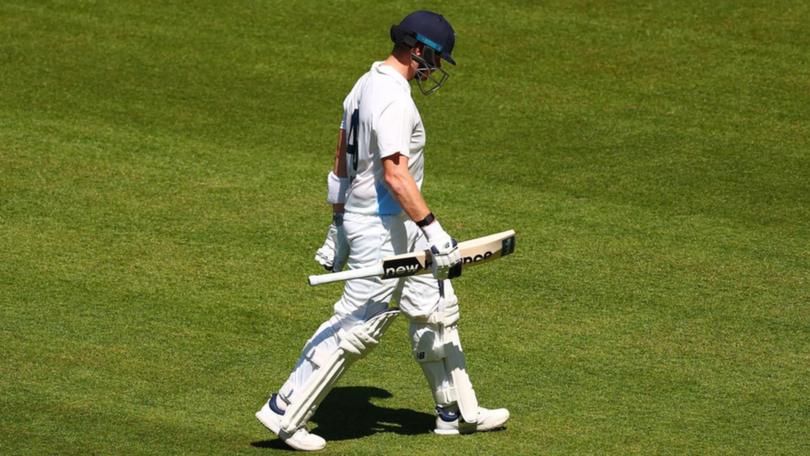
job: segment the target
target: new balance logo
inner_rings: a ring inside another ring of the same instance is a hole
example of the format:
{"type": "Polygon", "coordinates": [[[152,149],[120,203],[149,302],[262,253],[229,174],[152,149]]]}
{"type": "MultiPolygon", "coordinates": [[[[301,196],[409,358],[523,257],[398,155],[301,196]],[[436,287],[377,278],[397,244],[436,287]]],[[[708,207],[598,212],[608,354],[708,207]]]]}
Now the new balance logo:
{"type": "Polygon", "coordinates": [[[463,263],[464,264],[473,263],[484,260],[490,258],[493,254],[494,253],[488,251],[483,254],[479,254],[472,256],[463,257],[462,261],[463,263]]]}
{"type": "Polygon", "coordinates": [[[403,277],[417,274],[423,267],[416,258],[410,257],[412,258],[400,258],[389,260],[383,262],[383,278],[403,277]]]}
{"type": "Polygon", "coordinates": [[[419,271],[419,264],[412,264],[408,265],[385,268],[385,277],[394,277],[412,275],[419,271]]]}

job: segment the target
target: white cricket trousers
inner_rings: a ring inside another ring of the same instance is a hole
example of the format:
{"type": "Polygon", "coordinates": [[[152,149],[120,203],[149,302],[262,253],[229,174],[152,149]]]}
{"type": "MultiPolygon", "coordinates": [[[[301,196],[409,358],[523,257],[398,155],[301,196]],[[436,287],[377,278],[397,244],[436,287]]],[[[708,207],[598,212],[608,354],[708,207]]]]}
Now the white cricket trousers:
{"type": "MultiPolygon", "coordinates": [[[[343,294],[334,306],[334,315],[320,326],[306,344],[300,357],[289,378],[279,392],[282,399],[287,400],[295,390],[303,388],[322,357],[337,350],[339,342],[337,334],[339,329],[348,330],[387,309],[391,303],[398,304],[402,312],[413,321],[425,321],[438,309],[440,297],[438,281],[429,274],[398,279],[383,280],[379,278],[357,279],[345,282],[343,294]]],[[[403,214],[394,216],[364,215],[346,212],[343,222],[350,249],[347,265],[349,269],[373,266],[384,257],[429,248],[427,241],[420,228],[403,214]]],[[[450,281],[444,281],[444,298],[456,299],[450,281]]]]}

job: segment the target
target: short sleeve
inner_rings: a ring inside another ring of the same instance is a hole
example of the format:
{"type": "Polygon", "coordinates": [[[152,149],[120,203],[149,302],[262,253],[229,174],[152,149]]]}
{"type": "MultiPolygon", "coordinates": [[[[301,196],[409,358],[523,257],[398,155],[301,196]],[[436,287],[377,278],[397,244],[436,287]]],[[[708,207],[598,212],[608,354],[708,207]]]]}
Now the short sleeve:
{"type": "Polygon", "coordinates": [[[381,158],[393,155],[399,153],[406,157],[409,156],[410,143],[414,125],[413,107],[411,101],[403,98],[392,102],[381,113],[374,127],[377,138],[377,143],[381,158]]]}
{"type": "Polygon", "coordinates": [[[349,112],[352,108],[351,107],[351,101],[352,95],[351,93],[343,100],[343,109],[340,126],[340,129],[345,130],[347,129],[349,116],[350,116],[349,112]]]}

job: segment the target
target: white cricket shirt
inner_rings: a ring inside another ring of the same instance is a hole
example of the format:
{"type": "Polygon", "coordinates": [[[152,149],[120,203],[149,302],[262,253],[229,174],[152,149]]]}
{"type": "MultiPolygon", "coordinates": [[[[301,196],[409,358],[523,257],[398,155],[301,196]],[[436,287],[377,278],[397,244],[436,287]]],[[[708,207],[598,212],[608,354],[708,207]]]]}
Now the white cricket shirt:
{"type": "Polygon", "coordinates": [[[402,210],[385,183],[382,159],[397,153],[407,157],[409,170],[420,190],[423,178],[423,151],[426,137],[421,117],[411,96],[411,88],[407,80],[392,67],[375,62],[369,71],[359,79],[345,99],[343,105],[344,110],[341,128],[346,131],[348,147],[347,162],[347,173],[351,180],[345,204],[345,211],[369,215],[398,215],[402,210]]]}

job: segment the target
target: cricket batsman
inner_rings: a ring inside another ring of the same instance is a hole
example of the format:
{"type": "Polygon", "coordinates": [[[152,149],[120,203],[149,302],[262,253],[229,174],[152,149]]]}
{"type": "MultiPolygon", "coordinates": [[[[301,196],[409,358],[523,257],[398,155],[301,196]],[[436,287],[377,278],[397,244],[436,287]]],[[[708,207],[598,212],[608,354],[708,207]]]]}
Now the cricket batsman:
{"type": "Polygon", "coordinates": [[[387,256],[428,249],[432,250],[432,274],[395,279],[368,278],[346,281],[343,294],[334,305],[334,315],[320,326],[306,344],[288,379],[255,414],[259,421],[292,448],[311,451],[325,448],[326,440],[308,431],[305,424],[348,366],[369,353],[375,347],[391,322],[402,312],[408,319],[413,356],[421,367],[436,403],[435,433],[443,436],[502,428],[510,416],[505,408],[490,410],[479,406],[467,371],[458,332],[459,305],[450,280],[461,273],[460,255],[456,243],[429,209],[421,193],[424,170],[426,134],[422,120],[411,95],[410,80],[427,96],[442,87],[449,77],[441,63],[455,64],[452,54],[455,41],[455,31],[444,17],[431,11],[415,11],[389,30],[394,49],[385,60],[373,63],[369,71],[359,78],[345,99],[333,169],[327,177],[328,200],[333,206],[333,222],[324,245],[315,256],[317,261],[331,270],[372,266],[387,256]]]}

